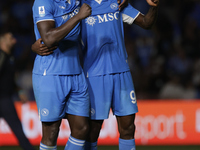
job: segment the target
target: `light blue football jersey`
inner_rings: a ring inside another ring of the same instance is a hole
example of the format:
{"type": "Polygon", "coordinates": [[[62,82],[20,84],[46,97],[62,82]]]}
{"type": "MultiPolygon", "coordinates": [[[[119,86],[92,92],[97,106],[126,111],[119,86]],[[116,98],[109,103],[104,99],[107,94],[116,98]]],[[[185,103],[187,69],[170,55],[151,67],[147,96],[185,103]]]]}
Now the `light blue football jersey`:
{"type": "MultiPolygon", "coordinates": [[[[56,50],[55,49],[53,54],[47,56],[43,56],[37,55],[34,64],[33,73],[37,74],[50,75],[63,75],[80,74],[81,72],[81,68],[79,58],[79,49],[81,48],[80,43],[80,24],[81,23],[77,24],[65,38],[59,42],[58,48],[56,50]]],[[[66,22],[72,17],[76,15],[79,11],[80,7],[80,1],[78,0],[35,0],[34,4],[32,8],[33,12],[34,28],[36,39],[40,38],[41,37],[37,27],[37,23],[41,21],[46,21],[51,20],[55,22],[55,27],[59,27],[60,26],[66,22]]]]}
{"type": "Polygon", "coordinates": [[[137,16],[139,15],[139,11],[135,9],[130,5],[129,5],[121,11],[118,10],[117,0],[82,0],[82,3],[88,3],[92,8],[92,14],[84,20],[82,20],[82,30],[81,32],[82,36],[84,59],[84,71],[87,77],[124,72],[130,70],[128,65],[127,58],[127,54],[124,41],[123,21],[132,24],[137,16]]]}

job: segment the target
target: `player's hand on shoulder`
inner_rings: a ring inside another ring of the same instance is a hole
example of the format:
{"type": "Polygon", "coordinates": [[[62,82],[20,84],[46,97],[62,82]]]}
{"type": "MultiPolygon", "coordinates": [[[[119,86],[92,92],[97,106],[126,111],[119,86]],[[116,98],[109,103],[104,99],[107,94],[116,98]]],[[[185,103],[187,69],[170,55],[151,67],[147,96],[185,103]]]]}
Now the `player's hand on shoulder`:
{"type": "Polygon", "coordinates": [[[42,44],[42,40],[40,37],[32,46],[31,48],[33,52],[34,52],[39,55],[43,56],[52,54],[53,53],[53,49],[54,50],[58,47],[56,46],[50,48],[48,47],[44,44],[42,44]]]}
{"type": "Polygon", "coordinates": [[[80,9],[78,14],[76,15],[78,15],[80,19],[84,19],[91,15],[92,11],[91,7],[87,4],[85,3],[84,2],[80,9]]]}
{"type": "Polygon", "coordinates": [[[146,0],[147,2],[150,6],[157,7],[159,3],[159,0],[146,0]]]}
{"type": "Polygon", "coordinates": [[[120,5],[118,6],[119,10],[120,10],[127,6],[128,4],[128,0],[117,0],[117,3],[120,5]]]}

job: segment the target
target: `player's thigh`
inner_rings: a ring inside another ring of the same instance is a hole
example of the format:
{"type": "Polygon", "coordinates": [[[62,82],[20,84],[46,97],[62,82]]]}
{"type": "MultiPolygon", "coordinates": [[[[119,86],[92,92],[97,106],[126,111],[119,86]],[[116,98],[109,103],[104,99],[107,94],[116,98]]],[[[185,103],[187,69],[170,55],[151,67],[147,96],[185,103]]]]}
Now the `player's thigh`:
{"type": "Polygon", "coordinates": [[[135,90],[133,84],[131,73],[128,71],[129,72],[118,73],[114,75],[114,90],[112,106],[113,111],[114,115],[119,116],[125,116],[137,113],[138,111],[137,103],[136,98],[135,90]]]}
{"type": "Polygon", "coordinates": [[[33,77],[33,85],[34,93],[36,101],[39,114],[40,120],[44,122],[51,122],[56,121],[62,119],[65,115],[66,97],[68,94],[71,86],[70,85],[70,81],[68,78],[68,76],[46,76],[33,74],[32,79],[33,77]]]}
{"type": "Polygon", "coordinates": [[[108,118],[111,106],[112,97],[113,91],[113,79],[111,75],[106,75],[102,76],[96,76],[87,78],[88,87],[89,91],[91,108],[91,116],[90,116],[92,120],[103,120],[108,118]]]}
{"type": "Polygon", "coordinates": [[[88,85],[87,85],[85,77],[83,73],[82,73],[78,75],[71,76],[72,87],[70,92],[67,98],[66,109],[66,113],[69,114],[78,116],[89,117],[90,107],[89,96],[88,89],[88,85]]]}

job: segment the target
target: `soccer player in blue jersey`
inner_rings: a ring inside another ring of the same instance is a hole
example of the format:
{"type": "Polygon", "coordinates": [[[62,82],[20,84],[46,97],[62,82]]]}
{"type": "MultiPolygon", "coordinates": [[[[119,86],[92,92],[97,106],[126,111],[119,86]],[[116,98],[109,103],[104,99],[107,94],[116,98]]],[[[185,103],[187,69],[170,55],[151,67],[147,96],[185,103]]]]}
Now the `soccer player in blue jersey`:
{"type": "Polygon", "coordinates": [[[156,17],[159,0],[146,0],[151,7],[146,15],[141,14],[140,12],[129,5],[121,11],[118,10],[118,5],[116,0],[84,0],[81,2],[89,4],[92,8],[92,15],[82,21],[82,29],[81,31],[83,43],[84,61],[84,71],[87,78],[87,82],[89,85],[89,90],[91,106],[90,127],[90,132],[87,140],[85,150],[97,150],[97,141],[103,121],[103,120],[108,118],[110,108],[112,108],[113,113],[117,119],[120,136],[119,141],[119,150],[135,150],[135,139],[134,141],[135,127],[134,121],[135,119],[135,115],[138,111],[136,98],[131,75],[127,60],[127,55],[124,42],[123,21],[129,24],[135,23],[143,28],[148,29],[154,24],[156,17]]]}
{"type": "Polygon", "coordinates": [[[81,67],[78,54],[80,47],[79,45],[80,41],[80,21],[91,14],[91,7],[84,3],[80,9],[80,2],[77,0],[35,0],[33,7],[33,12],[34,28],[36,39],[42,38],[45,45],[55,48],[54,53],[47,56],[43,56],[37,55],[35,59],[33,71],[33,86],[40,119],[42,123],[42,139],[40,145],[40,150],[57,150],[56,143],[62,118],[67,117],[71,130],[71,134],[64,150],[83,150],[85,141],[88,130],[89,104],[89,98],[88,89],[84,74],[81,67]]]}
{"type": "Polygon", "coordinates": [[[91,1],[87,0],[82,0],[82,3],[88,3],[92,8],[92,14],[84,20],[82,20],[82,29],[81,31],[83,43],[83,59],[84,65],[83,69],[87,78],[87,82],[89,87],[89,91],[91,106],[90,126],[89,137],[87,140],[85,150],[97,150],[97,141],[103,121],[103,120],[108,118],[110,109],[111,108],[113,113],[117,119],[119,134],[120,134],[119,141],[119,150],[135,150],[135,141],[134,137],[135,131],[135,126],[134,122],[135,118],[135,114],[138,110],[135,92],[130,71],[127,60],[127,55],[124,41],[123,22],[130,24],[134,23],[148,30],[153,24],[155,22],[159,0],[146,0],[152,6],[146,15],[144,15],[130,5],[120,11],[118,9],[118,5],[116,0],[95,0],[91,1]]]}

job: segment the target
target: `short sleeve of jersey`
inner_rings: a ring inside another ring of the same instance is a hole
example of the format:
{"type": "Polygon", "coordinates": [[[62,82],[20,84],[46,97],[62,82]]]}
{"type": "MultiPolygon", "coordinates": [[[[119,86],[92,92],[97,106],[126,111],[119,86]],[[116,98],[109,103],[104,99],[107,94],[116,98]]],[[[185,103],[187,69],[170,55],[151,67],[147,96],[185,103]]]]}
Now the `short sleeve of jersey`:
{"type": "Polygon", "coordinates": [[[32,10],[33,8],[33,13],[34,21],[35,23],[46,20],[54,20],[53,12],[53,8],[54,4],[53,5],[53,0],[35,0],[34,4],[32,10]]]}
{"type": "Polygon", "coordinates": [[[121,12],[122,14],[123,22],[130,24],[132,24],[139,14],[140,13],[137,9],[133,8],[129,3],[128,6],[124,8],[121,12]]]}

